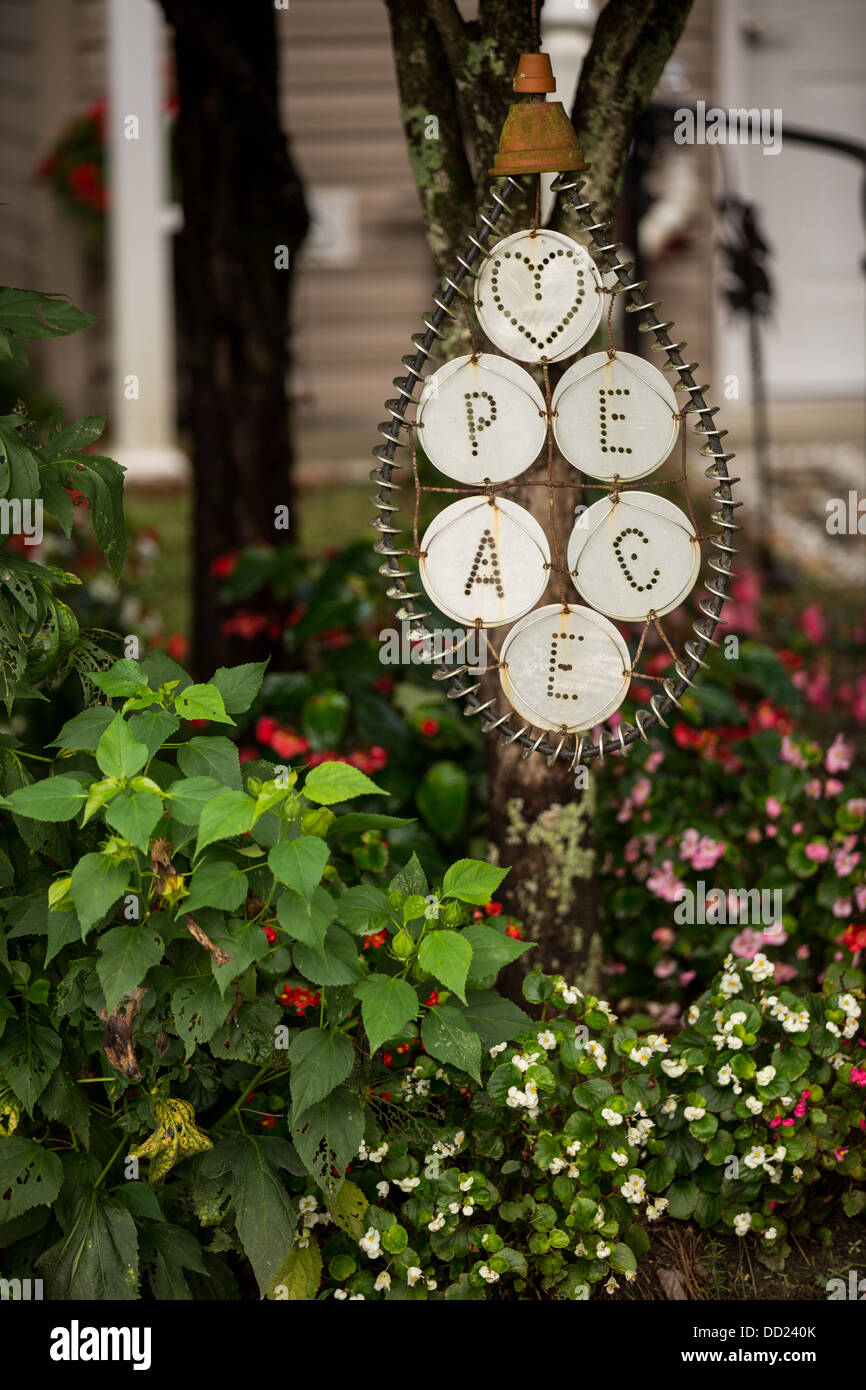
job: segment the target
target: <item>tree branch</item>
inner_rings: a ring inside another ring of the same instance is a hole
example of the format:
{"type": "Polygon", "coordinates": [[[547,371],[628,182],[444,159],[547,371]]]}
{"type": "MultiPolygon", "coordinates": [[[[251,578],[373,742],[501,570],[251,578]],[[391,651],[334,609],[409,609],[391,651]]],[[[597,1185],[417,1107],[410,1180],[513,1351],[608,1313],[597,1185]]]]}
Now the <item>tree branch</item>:
{"type": "Polygon", "coordinates": [[[456,80],[460,80],[462,67],[464,62],[467,36],[467,26],[459,12],[455,0],[426,0],[427,9],[437,28],[448,63],[456,80]]]}

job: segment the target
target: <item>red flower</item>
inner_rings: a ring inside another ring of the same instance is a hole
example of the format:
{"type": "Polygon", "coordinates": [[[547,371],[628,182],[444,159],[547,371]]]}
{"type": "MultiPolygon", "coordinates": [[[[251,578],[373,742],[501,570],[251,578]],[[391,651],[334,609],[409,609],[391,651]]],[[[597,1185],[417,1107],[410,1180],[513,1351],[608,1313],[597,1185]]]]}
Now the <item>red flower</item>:
{"type": "Polygon", "coordinates": [[[238,636],[246,640],[250,640],[261,633],[267,625],[267,620],[265,616],[244,611],[239,611],[230,618],[223,622],[222,631],[225,636],[238,636]]]}
{"type": "Polygon", "coordinates": [[[166,645],[166,651],[169,656],[176,660],[182,660],[186,657],[188,650],[188,640],[183,634],[175,633],[169,639],[166,645]]]}
{"type": "Polygon", "coordinates": [[[265,745],[269,745],[272,738],[278,728],[276,721],[269,717],[263,716],[258,719],[256,724],[255,733],[256,740],[260,743],[265,745]]]}
{"type": "MultiPolygon", "coordinates": [[[[306,739],[287,730],[279,729],[270,738],[270,745],[273,751],[287,760],[307,751],[309,745],[306,739]]],[[[272,721],[260,720],[259,724],[272,721]]],[[[260,737],[260,741],[267,742],[268,740],[260,737]]]]}
{"type": "Polygon", "coordinates": [[[214,558],[210,564],[210,572],[213,577],[218,578],[224,578],[230,576],[234,571],[237,565],[239,556],[237,550],[214,558]]]}
{"type": "Polygon", "coordinates": [[[206,718],[198,718],[187,721],[191,728],[198,730],[205,729],[209,726],[210,720],[206,718]]]}
{"type": "Polygon", "coordinates": [[[426,737],[434,737],[439,731],[439,722],[433,718],[425,718],[420,722],[419,729],[420,733],[426,737]]]}
{"type": "Polygon", "coordinates": [[[858,925],[850,922],[843,935],[843,941],[851,952],[855,953],[866,948],[866,925],[858,925]]]}
{"type": "Polygon", "coordinates": [[[384,1065],[389,1067],[393,1065],[394,1058],[391,1052],[384,1053],[382,1058],[384,1065]]]}
{"type": "Polygon", "coordinates": [[[259,1126],[272,1130],[274,1127],[276,1117],[270,1113],[259,1120],[259,1126]]]}
{"type": "Polygon", "coordinates": [[[484,910],[488,916],[497,916],[501,914],[503,909],[501,904],[494,901],[490,901],[485,905],[484,910]]]}
{"type": "Polygon", "coordinates": [[[343,761],[335,750],[325,750],[311,754],[308,760],[309,767],[314,767],[326,762],[333,761],[343,761]]]}
{"type": "Polygon", "coordinates": [[[277,931],[272,926],[263,924],[262,929],[269,944],[274,944],[277,940],[277,931]]]}
{"type": "Polygon", "coordinates": [[[521,930],[517,925],[512,923],[506,927],[506,934],[514,939],[519,940],[523,939],[521,930]]]}
{"type": "Polygon", "coordinates": [[[383,696],[388,696],[393,693],[395,683],[393,678],[386,675],[379,678],[372,683],[372,689],[383,696]]]}
{"type": "Polygon", "coordinates": [[[396,1050],[399,1054],[403,1054],[409,1051],[409,1043],[405,1042],[397,1045],[396,1050]]]}
{"type": "Polygon", "coordinates": [[[384,945],[387,938],[387,931],[384,929],[377,933],[365,936],[363,949],[366,950],[370,948],[379,949],[384,945]]]}
{"type": "Polygon", "coordinates": [[[68,184],[80,203],[93,204],[94,195],[100,185],[100,172],[97,165],[92,162],[86,162],[73,167],[68,176],[68,184]]]}

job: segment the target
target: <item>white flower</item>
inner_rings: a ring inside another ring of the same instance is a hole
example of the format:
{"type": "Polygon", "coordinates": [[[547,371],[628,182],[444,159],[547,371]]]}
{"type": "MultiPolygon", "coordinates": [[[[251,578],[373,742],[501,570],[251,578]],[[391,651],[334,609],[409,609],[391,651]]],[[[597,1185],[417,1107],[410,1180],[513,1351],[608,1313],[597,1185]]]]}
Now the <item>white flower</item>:
{"type": "Polygon", "coordinates": [[[497,1272],[493,1271],[485,1264],[480,1267],[478,1271],[479,1274],[487,1283],[492,1284],[499,1281],[500,1276],[497,1272]]]}
{"type": "Polygon", "coordinates": [[[777,1236],[777,1231],[775,1227],[771,1226],[764,1233],[763,1238],[766,1240],[774,1240],[777,1236]]]}
{"type": "Polygon", "coordinates": [[[309,1211],[301,1214],[301,1223],[303,1228],[307,1229],[311,1228],[317,1224],[319,1220],[319,1213],[309,1211]]]}
{"type": "Polygon", "coordinates": [[[776,1070],[773,1066],[769,1064],[756,1073],[756,1081],[759,1086],[768,1086],[776,1076],[776,1070]]]}
{"type": "Polygon", "coordinates": [[[461,1191],[466,1192],[472,1188],[474,1180],[471,1175],[459,1183],[459,1187],[461,1191]]]}
{"type": "Polygon", "coordinates": [[[598,1010],[605,1014],[606,1017],[611,1024],[615,1023],[618,1019],[618,1015],[614,1013],[609,1003],[606,1001],[598,1000],[595,1006],[598,1010]]]}
{"type": "Polygon", "coordinates": [[[696,1023],[700,1017],[700,1008],[694,1003],[687,1012],[686,1018],[689,1025],[692,1025],[696,1023]]]}
{"type": "Polygon", "coordinates": [[[595,1061],[598,1069],[602,1070],[605,1066],[607,1062],[607,1053],[602,1045],[591,1039],[586,1045],[586,1051],[591,1058],[595,1061]]]}
{"type": "Polygon", "coordinates": [[[620,1189],[621,1195],[629,1202],[636,1205],[642,1201],[645,1195],[645,1180],[639,1175],[633,1174],[620,1189]]]}
{"type": "Polygon", "coordinates": [[[378,1274],[374,1284],[374,1289],[378,1291],[390,1289],[391,1283],[391,1276],[385,1269],[378,1274]]]}
{"type": "Polygon", "coordinates": [[[725,1064],[718,1070],[717,1077],[717,1085],[724,1086],[730,1084],[733,1078],[733,1072],[730,1064],[725,1064]]]}
{"type": "Polygon", "coordinates": [[[431,1291],[437,1288],[438,1284],[436,1279],[431,1278],[426,1280],[426,1285],[427,1289],[431,1291]]]}
{"type": "Polygon", "coordinates": [[[370,1151],[368,1155],[369,1161],[373,1163],[380,1163],[388,1153],[388,1143],[383,1143],[378,1149],[370,1151]]]}
{"type": "Polygon", "coordinates": [[[495,1058],[499,1054],[506,1049],[508,1043],[502,1042],[492,1046],[489,1050],[489,1054],[491,1058],[495,1058]]]}
{"type": "Polygon", "coordinates": [[[464,1216],[471,1216],[473,1212],[473,1206],[472,1199],[468,1198],[462,1208],[462,1212],[464,1216]]]}
{"type": "Polygon", "coordinates": [[[748,1015],[743,1011],[736,1011],[730,1015],[730,1017],[725,1025],[726,1030],[730,1030],[735,1026],[745,1024],[748,1015]]]}
{"type": "Polygon", "coordinates": [[[651,1047],[655,1053],[663,1053],[668,1051],[670,1045],[667,1039],[662,1034],[649,1034],[644,1039],[645,1043],[651,1047]]]}
{"type": "Polygon", "coordinates": [[[587,1252],[585,1247],[582,1241],[580,1241],[575,1248],[574,1252],[575,1256],[580,1257],[585,1257],[587,1252]]]}
{"type": "Polygon", "coordinates": [[[365,1295],[360,1293],[350,1295],[349,1301],[365,1301],[365,1295]]]}
{"type": "Polygon", "coordinates": [[[687,1071],[687,1063],[666,1058],[661,1061],[661,1067],[665,1074],[672,1078],[678,1077],[687,1071]]]}
{"type": "Polygon", "coordinates": [[[506,1105],[510,1108],[518,1108],[526,1103],[526,1099],[524,1093],[515,1086],[510,1086],[506,1098],[506,1105]]]}
{"type": "Polygon", "coordinates": [[[422,1277],[422,1270],[418,1267],[412,1266],[407,1269],[407,1281],[410,1287],[413,1287],[422,1277]]]}
{"type": "Polygon", "coordinates": [[[798,1182],[802,1179],[804,1170],[797,1165],[794,1165],[792,1172],[792,1177],[795,1182],[798,1182]]]}
{"type": "Polygon", "coordinates": [[[523,1073],[538,1060],[541,1054],[537,1052],[529,1054],[516,1054],[512,1060],[513,1064],[523,1073]]]}
{"type": "Polygon", "coordinates": [[[568,986],[564,984],[559,987],[560,995],[564,1003],[571,1006],[577,1003],[578,999],[583,997],[580,991],[575,987],[568,986]]]}
{"type": "Polygon", "coordinates": [[[570,1157],[574,1157],[581,1150],[582,1146],[581,1142],[577,1140],[573,1140],[566,1148],[566,1154],[570,1157]]]}
{"type": "Polygon", "coordinates": [[[763,1101],[756,1097],[747,1096],[745,1102],[745,1104],[752,1114],[759,1114],[763,1109],[763,1101]]]}
{"type": "Polygon", "coordinates": [[[675,1094],[669,1096],[662,1105],[661,1110],[663,1114],[669,1115],[673,1114],[676,1110],[679,1097],[675,1094]]]}
{"type": "Polygon", "coordinates": [[[745,968],[752,977],[755,982],[760,982],[773,976],[774,972],[774,965],[763,953],[758,952],[745,968]]]}
{"type": "Polygon", "coordinates": [[[537,1041],[542,1048],[547,1051],[554,1049],[557,1045],[557,1036],[550,1030],[545,1030],[537,1035],[537,1041]]]}
{"type": "Polygon", "coordinates": [[[742,981],[740,976],[733,970],[723,973],[720,983],[720,992],[730,997],[740,992],[742,988],[742,981]]]}
{"type": "Polygon", "coordinates": [[[747,1167],[753,1169],[764,1164],[766,1157],[766,1152],[763,1146],[755,1144],[745,1156],[743,1161],[747,1167]]]}
{"type": "Polygon", "coordinates": [[[336,1289],[333,1296],[337,1300],[346,1300],[348,1297],[347,1291],[344,1289],[336,1289]]]}
{"type": "Polygon", "coordinates": [[[628,1155],[624,1152],[620,1150],[611,1152],[611,1159],[619,1166],[624,1166],[628,1164],[629,1160],[628,1155]]]}
{"type": "Polygon", "coordinates": [[[380,1254],[380,1243],[381,1239],[379,1231],[372,1227],[370,1227],[362,1238],[358,1242],[361,1249],[365,1251],[369,1258],[378,1258],[380,1254]]]}
{"type": "Polygon", "coordinates": [[[445,1218],[443,1215],[439,1214],[430,1221],[427,1226],[427,1229],[432,1232],[440,1230],[445,1225],[445,1218]]]}
{"type": "Polygon", "coordinates": [[[558,1156],[557,1156],[552,1159],[548,1165],[548,1171],[555,1176],[559,1174],[566,1166],[565,1160],[558,1156]]]}
{"type": "Polygon", "coordinates": [[[837,1003],[840,1008],[850,1017],[859,1018],[862,1012],[861,1007],[857,1000],[849,992],[839,996],[837,1003]]]}
{"type": "Polygon", "coordinates": [[[829,1020],[825,1020],[825,1027],[830,1033],[836,1037],[841,1037],[841,1031],[837,1024],[828,1019],[829,1020]]]}
{"type": "Polygon", "coordinates": [[[298,1206],[300,1213],[308,1213],[315,1212],[318,1206],[318,1200],[315,1196],[311,1195],[302,1197],[299,1201],[298,1206]]]}
{"type": "Polygon", "coordinates": [[[703,1106],[686,1106],[684,1109],[684,1118],[688,1121],[700,1120],[706,1113],[706,1108],[703,1106]]]}
{"type": "Polygon", "coordinates": [[[610,1126],[617,1126],[623,1123],[623,1116],[608,1107],[604,1107],[601,1112],[602,1116],[610,1126]]]}
{"type": "Polygon", "coordinates": [[[651,1059],[653,1054],[652,1048],[646,1045],[643,1045],[633,1049],[630,1055],[630,1059],[640,1065],[647,1065],[651,1059]]]}
{"type": "Polygon", "coordinates": [[[611,1252],[611,1247],[601,1240],[597,1243],[595,1255],[597,1259],[605,1259],[611,1252]]]}
{"type": "Polygon", "coordinates": [[[309,1234],[303,1233],[298,1236],[296,1243],[299,1248],[308,1248],[310,1244],[309,1234]]]}
{"type": "Polygon", "coordinates": [[[376,1190],[379,1197],[383,1199],[387,1197],[390,1187],[389,1181],[382,1180],[376,1184],[376,1190]]]}
{"type": "Polygon", "coordinates": [[[448,1208],[449,1212],[453,1215],[459,1214],[461,1204],[458,1202],[451,1202],[448,1208]]]}
{"type": "Polygon", "coordinates": [[[660,1219],[668,1205],[668,1198],[657,1197],[646,1205],[646,1214],[649,1220],[652,1221],[660,1219]]]}
{"type": "Polygon", "coordinates": [[[751,1226],[752,1218],[751,1213],[746,1212],[738,1214],[734,1218],[734,1226],[735,1234],[740,1237],[745,1236],[751,1226]]]}
{"type": "Polygon", "coordinates": [[[403,1193],[409,1193],[419,1186],[421,1179],[417,1176],[413,1176],[394,1180],[394,1185],[398,1187],[403,1193]]]}
{"type": "Polygon", "coordinates": [[[613,1294],[618,1288],[617,1282],[612,1275],[605,1284],[605,1289],[609,1294],[613,1294]]]}

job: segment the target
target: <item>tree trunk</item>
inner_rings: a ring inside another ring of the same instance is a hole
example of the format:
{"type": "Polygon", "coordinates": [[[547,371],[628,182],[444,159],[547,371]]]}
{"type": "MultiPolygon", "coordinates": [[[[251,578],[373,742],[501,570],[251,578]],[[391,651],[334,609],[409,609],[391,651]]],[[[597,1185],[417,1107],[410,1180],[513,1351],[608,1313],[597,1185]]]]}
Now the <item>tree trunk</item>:
{"type": "MultiPolygon", "coordinates": [[[[520,54],[532,47],[531,0],[481,0],[477,22],[464,23],[453,0],[386,0],[391,18],[404,124],[430,245],[439,273],[447,272],[473,226],[477,207],[487,201],[488,174],[512,93],[512,80],[520,54]],[[435,156],[425,149],[424,117],[437,114],[441,146],[435,156]]],[[[506,746],[492,734],[487,743],[491,856],[511,868],[500,895],[507,910],[521,918],[537,949],[506,973],[505,989],[516,994],[522,973],[536,965],[598,990],[602,957],[593,830],[594,788],[576,788],[574,774],[535,755],[525,758],[517,745],[506,746]]],[[[590,51],[584,63],[574,109],[576,126],[586,159],[592,166],[589,187],[605,216],[611,214],[634,124],[652,92],[687,17],[691,0],[610,0],[600,16],[590,51]]],[[[562,554],[572,527],[575,496],[561,488],[555,498],[555,526],[562,554]]],[[[547,490],[533,486],[511,494],[550,531],[547,490]]],[[[535,190],[530,186],[522,203],[515,200],[508,230],[530,224],[535,190]]],[[[468,351],[468,332],[445,340],[444,357],[468,351]]],[[[563,207],[553,225],[574,233],[574,219],[563,207]]],[[[546,457],[526,475],[534,483],[546,475],[546,457]]],[[[564,596],[555,575],[545,602],[564,596]]],[[[485,700],[499,687],[494,674],[485,700]]],[[[559,373],[551,368],[551,387],[559,373]]]]}
{"type": "MultiPolygon", "coordinates": [[[[302,189],[280,124],[275,10],[271,0],[250,0],[241,8],[209,4],[209,0],[161,0],[174,31],[179,104],[176,139],[185,221],[179,237],[177,298],[186,353],[194,483],[194,575],[193,666],[204,677],[220,665],[248,659],[256,645],[223,634],[226,611],[218,602],[212,563],[219,556],[251,543],[286,541],[291,533],[278,527],[292,506],[290,411],[285,388],[289,364],[288,329],[293,259],[303,240],[308,220],[302,189]]],[[[257,656],[267,653],[267,637],[259,635],[257,656]]]]}

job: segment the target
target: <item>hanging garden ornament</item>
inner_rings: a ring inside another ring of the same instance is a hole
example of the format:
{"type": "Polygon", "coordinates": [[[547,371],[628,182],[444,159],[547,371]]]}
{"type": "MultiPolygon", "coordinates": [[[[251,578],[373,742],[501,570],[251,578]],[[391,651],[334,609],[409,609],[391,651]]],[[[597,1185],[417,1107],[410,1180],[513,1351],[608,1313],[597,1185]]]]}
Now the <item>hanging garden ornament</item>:
{"type": "Polygon", "coordinates": [[[547,418],[544,397],[528,371],[502,356],[480,354],[453,359],[427,379],[419,400],[415,427],[427,459],[445,475],[467,484],[482,485],[486,482],[503,482],[516,476],[532,464],[544,444],[547,432],[547,418]]]}
{"type": "Polygon", "coordinates": [[[497,627],[517,620],[537,603],[547,587],[551,552],[543,529],[527,510],[504,498],[470,497],[445,508],[432,522],[421,543],[419,573],[429,597],[444,614],[467,626],[497,627]]]}
{"type": "Polygon", "coordinates": [[[582,199],[580,173],[587,168],[563,106],[544,99],[555,87],[547,55],[523,55],[514,88],[529,99],[510,106],[493,169],[492,203],[456,257],[404,364],[376,454],[376,547],[391,598],[412,639],[435,651],[434,609],[461,624],[464,630],[497,629],[484,667],[469,664],[461,642],[461,665],[433,656],[433,675],[486,731],[573,768],[629,749],[678,704],[716,639],[730,577],[736,525],[723,434],[688,361],[649,301],[592,205],[582,199]],[[669,482],[689,492],[683,445],[681,472],[634,488],[668,460],[688,413],[709,457],[711,556],[693,634],[677,657],[659,620],[687,599],[701,568],[700,538],[690,515],[658,491],[669,482]],[[500,236],[500,226],[530,176],[556,172],[552,188],[589,245],[534,223],[500,236]],[[607,349],[578,360],[611,304],[610,294],[621,294],[672,377],[614,345],[608,311],[607,349]],[[672,671],[663,677],[638,670],[645,640],[654,630],[672,653],[672,671]],[[399,519],[398,449],[410,450],[415,521],[399,519]],[[472,355],[447,356],[431,371],[434,349],[469,320],[472,355]],[[577,519],[570,535],[556,533],[562,489],[571,489],[577,519]],[[633,678],[660,683],[644,708],[626,706],[633,678]],[[418,535],[421,500],[452,496],[418,535]],[[581,504],[584,474],[608,494],[587,509],[581,504]],[[626,639],[616,623],[644,624],[626,639]],[[471,311],[487,341],[474,341],[471,311]],[[522,506],[505,494],[519,489],[522,506]],[[619,710],[615,729],[605,724],[619,710]]]}
{"type": "Polygon", "coordinates": [[[581,598],[609,617],[630,622],[646,620],[651,614],[663,616],[684,601],[697,579],[700,568],[700,547],[689,517],[665,496],[634,490],[603,498],[580,514],[569,539],[567,557],[569,572],[581,598]]]}
{"type": "Polygon", "coordinates": [[[564,457],[575,467],[597,479],[633,481],[651,474],[669,455],[679,435],[679,407],[672,388],[662,373],[643,359],[625,352],[597,353],[574,364],[563,376],[552,395],[554,438],[564,457]]]}

